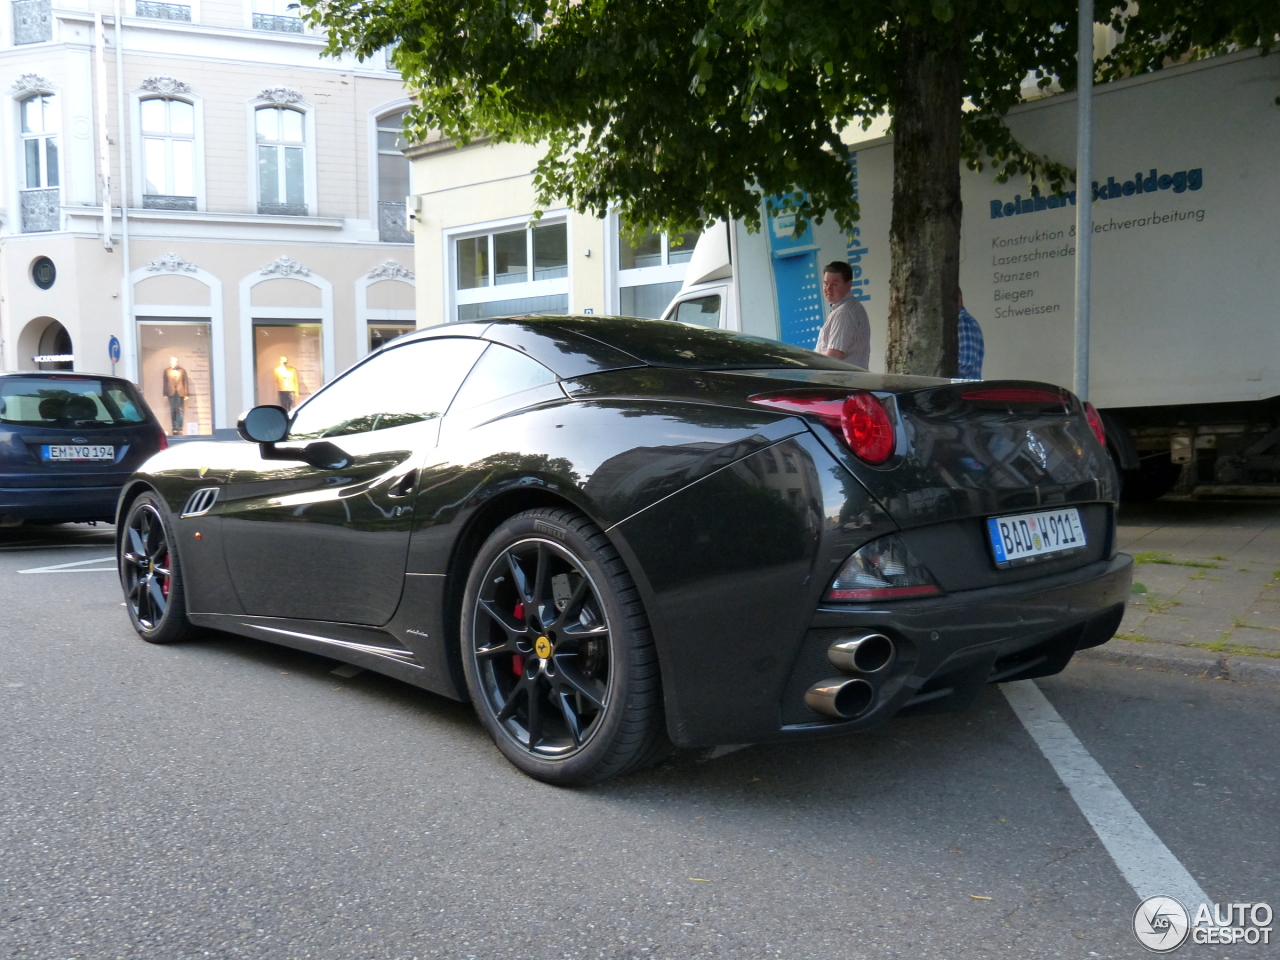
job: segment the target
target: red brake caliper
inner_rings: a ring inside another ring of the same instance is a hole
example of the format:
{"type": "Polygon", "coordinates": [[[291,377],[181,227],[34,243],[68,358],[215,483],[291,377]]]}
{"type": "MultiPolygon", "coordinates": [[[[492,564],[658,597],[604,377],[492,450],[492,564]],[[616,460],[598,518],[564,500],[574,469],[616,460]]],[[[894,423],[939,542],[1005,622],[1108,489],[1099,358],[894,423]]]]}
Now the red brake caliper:
{"type": "MultiPolygon", "coordinates": [[[[169,597],[170,587],[170,577],[166,574],[161,580],[161,587],[163,596],[167,599],[169,597]]],[[[167,569],[169,568],[169,556],[166,552],[163,562],[163,566],[167,569]]]]}
{"type": "MultiPolygon", "coordinates": [[[[522,654],[517,653],[513,655],[512,665],[513,673],[517,676],[523,676],[525,662],[522,654]]],[[[518,621],[524,621],[524,604],[520,600],[513,609],[513,616],[518,621]]]]}

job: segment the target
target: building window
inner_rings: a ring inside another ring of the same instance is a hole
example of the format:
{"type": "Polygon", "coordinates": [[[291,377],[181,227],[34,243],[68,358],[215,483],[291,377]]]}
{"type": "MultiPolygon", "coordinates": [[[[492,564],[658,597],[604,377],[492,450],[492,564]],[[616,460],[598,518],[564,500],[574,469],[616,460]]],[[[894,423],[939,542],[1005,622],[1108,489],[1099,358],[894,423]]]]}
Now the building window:
{"type": "Polygon", "coordinates": [[[59,186],[56,107],[54,95],[38,94],[21,102],[21,123],[25,165],[25,185],[28,190],[59,186]]]}
{"type": "Polygon", "coordinates": [[[137,17],[185,22],[191,22],[191,7],[188,5],[150,0],[136,0],[135,10],[137,17]]]}
{"type": "Polygon", "coordinates": [[[455,290],[459,321],[522,313],[565,314],[568,309],[568,258],[567,223],[541,223],[531,228],[508,229],[454,240],[455,290]],[[494,287],[504,287],[499,298],[494,287]]]}
{"type": "Polygon", "coordinates": [[[195,187],[195,113],[193,104],[182,100],[163,98],[148,98],[140,102],[140,123],[143,147],[142,154],[144,179],[143,206],[147,208],[177,210],[197,210],[197,201],[195,187]]]}
{"type": "Polygon", "coordinates": [[[413,238],[407,228],[405,201],[410,192],[410,162],[402,151],[407,144],[403,134],[403,123],[407,112],[403,110],[380,118],[377,122],[378,227],[380,240],[384,242],[413,243],[413,238]]]}
{"type": "Polygon", "coordinates": [[[140,382],[144,396],[167,432],[177,435],[213,435],[211,372],[212,354],[210,321],[205,319],[138,317],[141,377],[140,382]]]}
{"type": "Polygon", "coordinates": [[[670,237],[650,231],[631,243],[618,232],[618,297],[619,313],[623,315],[650,318],[658,318],[680,289],[688,263],[699,235],[696,231],[670,237]]]}
{"type": "Polygon", "coordinates": [[[258,150],[259,213],[268,214],[305,216],[308,212],[305,197],[305,154],[304,115],[300,110],[278,106],[263,106],[254,110],[258,150]]]}
{"type": "Polygon", "coordinates": [[[369,320],[368,327],[369,351],[373,352],[396,338],[412,332],[416,329],[415,323],[411,321],[396,322],[391,321],[369,320]]]}
{"type": "Polygon", "coordinates": [[[51,0],[14,0],[12,5],[13,19],[13,44],[20,45],[52,40],[51,0]]]}
{"type": "Polygon", "coordinates": [[[258,404],[278,404],[290,411],[323,385],[322,325],[318,322],[263,321],[254,319],[254,351],[256,398],[258,404]]]}
{"type": "Polygon", "coordinates": [[[298,0],[253,0],[253,29],[303,34],[303,24],[298,15],[299,5],[298,0]]]}
{"type": "Polygon", "coordinates": [[[24,178],[20,201],[21,209],[21,226],[23,232],[44,232],[58,229],[60,222],[59,158],[57,136],[57,108],[55,96],[48,94],[36,94],[20,102],[20,134],[22,142],[24,178]]]}

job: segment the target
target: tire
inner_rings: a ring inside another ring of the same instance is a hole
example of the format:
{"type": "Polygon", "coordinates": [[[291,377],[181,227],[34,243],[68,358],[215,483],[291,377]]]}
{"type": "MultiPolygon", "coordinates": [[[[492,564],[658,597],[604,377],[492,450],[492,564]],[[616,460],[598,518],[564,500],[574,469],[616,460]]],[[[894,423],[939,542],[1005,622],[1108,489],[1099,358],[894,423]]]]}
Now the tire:
{"type": "Polygon", "coordinates": [[[521,771],[544,782],[567,786],[593,784],[638,768],[658,757],[666,744],[657,656],[638,592],[620,557],[596,524],[574,510],[543,508],[526,511],[507,520],[490,535],[475,558],[467,583],[461,621],[462,658],[469,694],[483,725],[503,755],[521,771]]]}
{"type": "Polygon", "coordinates": [[[132,625],[142,639],[150,643],[165,644],[188,639],[196,632],[187,617],[183,579],[165,504],[156,493],[147,492],[140,495],[129,507],[120,536],[117,560],[126,606],[132,625]]]}
{"type": "Polygon", "coordinates": [[[1121,472],[1121,501],[1131,503],[1148,503],[1156,500],[1173,490],[1182,474],[1182,466],[1172,462],[1167,454],[1158,454],[1141,459],[1138,470],[1126,471],[1121,472]]]}

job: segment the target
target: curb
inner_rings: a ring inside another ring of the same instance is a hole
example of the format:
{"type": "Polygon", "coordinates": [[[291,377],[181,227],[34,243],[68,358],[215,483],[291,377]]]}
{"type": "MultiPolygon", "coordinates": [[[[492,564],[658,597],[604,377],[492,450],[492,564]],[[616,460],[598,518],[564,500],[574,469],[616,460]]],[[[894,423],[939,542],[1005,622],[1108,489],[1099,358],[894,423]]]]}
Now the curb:
{"type": "Polygon", "coordinates": [[[1076,652],[1075,658],[1087,661],[1163,670],[1216,679],[1256,682],[1280,687],[1280,660],[1234,655],[1219,655],[1212,652],[1177,645],[1154,642],[1135,642],[1114,638],[1106,644],[1076,652]]]}

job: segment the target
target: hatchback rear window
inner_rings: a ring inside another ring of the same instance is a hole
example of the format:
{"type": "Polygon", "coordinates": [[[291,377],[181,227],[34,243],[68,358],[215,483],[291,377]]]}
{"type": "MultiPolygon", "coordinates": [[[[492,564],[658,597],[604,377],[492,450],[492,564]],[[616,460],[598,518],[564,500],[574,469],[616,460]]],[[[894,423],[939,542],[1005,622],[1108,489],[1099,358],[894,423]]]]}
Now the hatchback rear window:
{"type": "Polygon", "coordinates": [[[78,427],[111,426],[146,422],[146,407],[132,387],[120,381],[109,381],[88,377],[67,377],[51,378],[18,376],[0,378],[0,422],[12,424],[78,427]]]}

